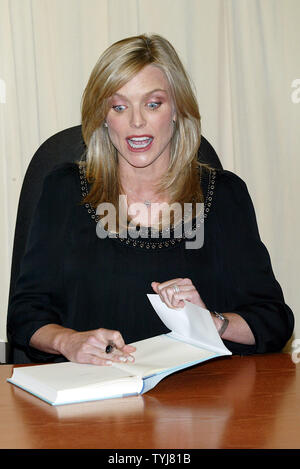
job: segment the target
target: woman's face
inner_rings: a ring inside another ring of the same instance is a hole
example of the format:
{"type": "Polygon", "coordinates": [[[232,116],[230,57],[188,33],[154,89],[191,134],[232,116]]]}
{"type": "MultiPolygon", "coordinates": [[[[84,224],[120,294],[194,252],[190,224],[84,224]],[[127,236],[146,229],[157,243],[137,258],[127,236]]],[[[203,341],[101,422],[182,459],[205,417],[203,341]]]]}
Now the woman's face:
{"type": "Polygon", "coordinates": [[[155,167],[166,167],[169,161],[170,153],[170,143],[174,129],[174,121],[176,117],[173,101],[171,95],[171,90],[165,75],[160,69],[152,65],[148,65],[143,69],[111,97],[110,108],[106,119],[109,135],[112,143],[117,150],[120,164],[137,168],[145,168],[151,165],[151,170],[155,167]]]}

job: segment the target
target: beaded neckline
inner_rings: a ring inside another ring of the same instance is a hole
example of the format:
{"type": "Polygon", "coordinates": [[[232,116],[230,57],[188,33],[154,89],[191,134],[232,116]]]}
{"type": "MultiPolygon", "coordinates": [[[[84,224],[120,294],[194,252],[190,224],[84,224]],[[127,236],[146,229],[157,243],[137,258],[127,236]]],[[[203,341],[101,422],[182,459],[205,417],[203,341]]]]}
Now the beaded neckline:
{"type": "MultiPolygon", "coordinates": [[[[118,233],[116,233],[110,238],[119,241],[122,245],[149,251],[167,249],[180,245],[181,242],[186,239],[185,233],[182,233],[182,236],[178,237],[174,236],[174,228],[169,229],[169,234],[167,238],[165,230],[161,232],[156,231],[156,236],[151,238],[151,229],[148,227],[148,236],[138,238],[126,237],[128,238],[120,237],[118,233]]],[[[191,229],[194,230],[202,225],[199,223],[203,223],[208,216],[212,203],[216,180],[216,169],[210,169],[208,177],[208,186],[204,204],[204,208],[203,215],[194,220],[191,229]]],[[[87,196],[89,191],[86,176],[84,164],[79,164],[79,173],[82,199],[87,196]]],[[[95,209],[90,203],[85,203],[84,206],[91,218],[95,223],[99,222],[100,218],[95,209]]]]}

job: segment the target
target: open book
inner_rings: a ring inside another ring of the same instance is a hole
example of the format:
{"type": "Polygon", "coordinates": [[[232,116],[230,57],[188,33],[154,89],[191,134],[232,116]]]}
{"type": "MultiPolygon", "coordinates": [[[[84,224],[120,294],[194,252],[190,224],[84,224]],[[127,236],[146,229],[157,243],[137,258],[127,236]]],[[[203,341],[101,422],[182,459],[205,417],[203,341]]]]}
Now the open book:
{"type": "Polygon", "coordinates": [[[12,376],[8,381],[53,405],[72,403],[142,394],[150,390],[160,381],[167,376],[177,371],[216,357],[226,355],[232,355],[230,351],[225,347],[216,329],[209,311],[187,302],[184,308],[176,310],[167,307],[160,299],[159,295],[151,294],[148,297],[159,317],[172,332],[133,343],[136,348],[134,363],[114,363],[110,366],[98,366],[68,362],[20,367],[14,368],[12,376]]]}

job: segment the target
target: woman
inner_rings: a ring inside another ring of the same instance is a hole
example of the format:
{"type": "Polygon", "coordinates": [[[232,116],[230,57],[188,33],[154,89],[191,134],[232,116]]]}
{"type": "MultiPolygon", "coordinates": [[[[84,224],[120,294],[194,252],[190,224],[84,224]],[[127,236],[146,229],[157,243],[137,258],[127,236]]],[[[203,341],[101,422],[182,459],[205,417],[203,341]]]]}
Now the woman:
{"type": "Polygon", "coordinates": [[[66,164],[57,168],[46,178],[42,195],[38,205],[15,294],[9,306],[8,332],[12,341],[27,350],[34,360],[66,360],[104,365],[116,361],[134,360],[134,349],[129,343],[167,332],[166,328],[153,310],[146,296],[153,289],[169,307],[180,308],[186,300],[208,309],[225,344],[234,353],[246,354],[279,351],[290,337],[293,329],[293,314],[285,303],[280,286],[274,277],[268,253],[259,237],[254,211],[245,183],[230,171],[216,171],[198,163],[197,156],[201,136],[199,111],[189,80],[175,51],[168,41],[157,35],[141,35],[120,41],[108,48],[96,64],[84,93],[82,105],[82,130],[87,149],[86,158],[77,164],[66,164]],[[185,236],[178,236],[177,226],[185,226],[183,219],[175,214],[169,218],[168,208],[175,203],[182,208],[189,204],[195,229],[204,226],[204,242],[202,247],[188,250],[185,236]],[[114,223],[105,216],[108,202],[114,209],[114,223]],[[204,216],[200,217],[197,208],[204,202],[204,216]],[[107,236],[99,236],[105,227],[107,236]]]}

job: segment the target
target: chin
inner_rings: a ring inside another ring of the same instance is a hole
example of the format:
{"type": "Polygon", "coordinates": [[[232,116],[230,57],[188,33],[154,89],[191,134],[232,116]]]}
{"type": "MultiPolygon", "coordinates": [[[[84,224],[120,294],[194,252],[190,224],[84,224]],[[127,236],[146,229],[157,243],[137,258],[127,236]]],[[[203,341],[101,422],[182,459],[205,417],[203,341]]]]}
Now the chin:
{"type": "MultiPolygon", "coordinates": [[[[123,154],[119,154],[129,165],[135,168],[146,168],[156,163],[163,164],[161,165],[165,166],[165,160],[166,156],[165,149],[162,149],[162,151],[157,153],[151,152],[129,153],[126,151],[123,152],[123,154]]],[[[169,162],[169,156],[168,159],[169,162]]]]}
{"type": "Polygon", "coordinates": [[[145,168],[152,165],[156,160],[157,159],[150,160],[136,159],[127,159],[126,157],[126,161],[132,166],[136,168],[145,168]]]}
{"type": "Polygon", "coordinates": [[[119,154],[121,158],[127,162],[130,166],[137,168],[145,168],[153,164],[159,157],[159,155],[154,156],[152,153],[152,155],[145,153],[139,152],[141,153],[128,154],[127,150],[126,152],[123,152],[123,154],[119,154]]]}

